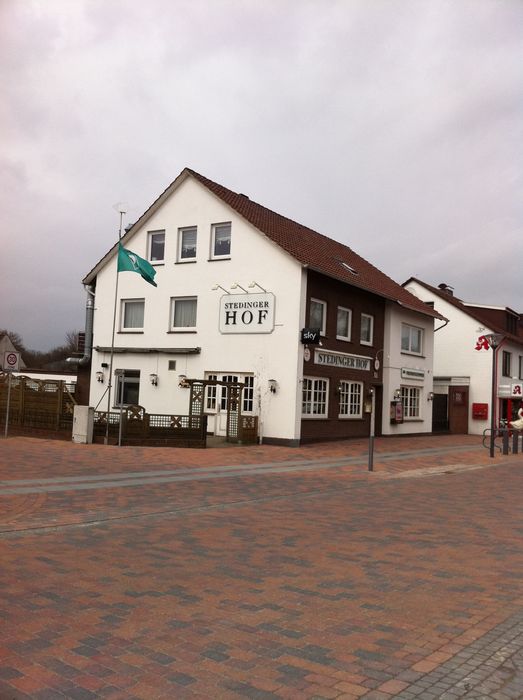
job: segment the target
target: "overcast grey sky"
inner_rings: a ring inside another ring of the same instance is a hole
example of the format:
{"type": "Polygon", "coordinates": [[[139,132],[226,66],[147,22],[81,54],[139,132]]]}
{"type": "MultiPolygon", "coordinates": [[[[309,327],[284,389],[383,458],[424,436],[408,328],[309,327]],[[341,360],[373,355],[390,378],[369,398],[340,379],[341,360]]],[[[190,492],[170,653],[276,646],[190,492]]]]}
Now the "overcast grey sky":
{"type": "Polygon", "coordinates": [[[112,205],[122,200],[130,204],[126,224],[135,220],[186,166],[351,247],[400,283],[413,275],[431,283],[448,282],[462,299],[523,309],[522,259],[523,0],[25,0],[0,0],[0,131],[1,215],[0,326],[19,332],[29,348],[44,350],[62,343],[66,331],[83,328],[85,295],[80,281],[117,239],[118,215],[112,205]]]}

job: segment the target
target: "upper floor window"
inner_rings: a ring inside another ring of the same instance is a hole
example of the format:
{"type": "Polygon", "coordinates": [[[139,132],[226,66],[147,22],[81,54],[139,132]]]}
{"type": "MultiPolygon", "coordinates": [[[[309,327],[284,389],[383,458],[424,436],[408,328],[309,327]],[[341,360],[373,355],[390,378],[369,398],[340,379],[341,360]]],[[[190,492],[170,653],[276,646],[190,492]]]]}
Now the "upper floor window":
{"type": "Polygon", "coordinates": [[[302,404],[302,415],[313,417],[327,417],[328,380],[324,379],[304,377],[303,381],[302,404]]]}
{"type": "Polygon", "coordinates": [[[511,377],[511,353],[503,350],[502,357],[502,375],[507,377],[511,377]]]}
{"type": "Polygon", "coordinates": [[[152,231],[148,232],[148,242],[149,260],[152,262],[163,262],[165,254],[165,230],[160,231],[152,231]]]}
{"type": "Polygon", "coordinates": [[[422,353],[423,329],[405,324],[401,324],[401,351],[421,355],[422,353]]]}
{"type": "Polygon", "coordinates": [[[224,223],[220,224],[213,224],[211,231],[211,259],[229,257],[231,252],[231,223],[224,223]]]}
{"type": "Polygon", "coordinates": [[[326,318],[327,306],[326,302],[311,298],[310,302],[309,323],[310,327],[314,329],[319,329],[321,335],[325,336],[326,332],[326,318]]]}
{"type": "Polygon", "coordinates": [[[368,314],[362,313],[361,316],[360,343],[364,345],[373,345],[373,335],[374,317],[368,314]]]}
{"type": "Polygon", "coordinates": [[[349,341],[351,340],[351,318],[352,314],[351,310],[343,307],[338,307],[337,312],[337,330],[336,335],[337,339],[349,341]]]}
{"type": "Polygon", "coordinates": [[[196,259],[197,241],[197,227],[188,227],[179,229],[178,234],[178,253],[177,258],[178,262],[188,261],[196,259]]]}
{"type": "Polygon", "coordinates": [[[523,379],[523,356],[520,355],[519,358],[518,377],[519,379],[523,379]]]}
{"type": "Polygon", "coordinates": [[[362,418],[362,408],[363,386],[362,382],[356,382],[340,381],[339,388],[339,418],[362,418]]]}
{"type": "Polygon", "coordinates": [[[145,299],[122,299],[121,314],[121,318],[120,331],[142,331],[144,326],[144,315],[145,299]]]}
{"type": "Polygon", "coordinates": [[[192,331],[196,330],[197,307],[197,297],[177,297],[171,299],[171,330],[176,331],[192,331]]]}

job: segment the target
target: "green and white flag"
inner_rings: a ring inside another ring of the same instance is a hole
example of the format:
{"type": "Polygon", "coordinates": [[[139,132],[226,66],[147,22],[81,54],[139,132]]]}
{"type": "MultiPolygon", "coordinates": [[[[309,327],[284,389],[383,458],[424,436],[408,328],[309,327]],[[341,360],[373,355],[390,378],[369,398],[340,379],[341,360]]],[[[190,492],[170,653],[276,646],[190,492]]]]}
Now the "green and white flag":
{"type": "Polygon", "coordinates": [[[156,287],[158,287],[153,277],[156,275],[156,271],[150,263],[136,254],[122,247],[120,242],[118,244],[118,257],[117,270],[118,272],[129,271],[138,273],[146,281],[156,287]]]}

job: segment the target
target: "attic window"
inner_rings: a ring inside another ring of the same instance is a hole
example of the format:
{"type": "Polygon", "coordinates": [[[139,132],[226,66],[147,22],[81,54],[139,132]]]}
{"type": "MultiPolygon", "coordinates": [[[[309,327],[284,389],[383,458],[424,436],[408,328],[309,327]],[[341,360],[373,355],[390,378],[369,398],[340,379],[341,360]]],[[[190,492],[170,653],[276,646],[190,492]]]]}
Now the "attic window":
{"type": "Polygon", "coordinates": [[[358,273],[356,270],[347,263],[343,261],[339,261],[342,266],[346,269],[352,274],[357,275],[358,273]]]}

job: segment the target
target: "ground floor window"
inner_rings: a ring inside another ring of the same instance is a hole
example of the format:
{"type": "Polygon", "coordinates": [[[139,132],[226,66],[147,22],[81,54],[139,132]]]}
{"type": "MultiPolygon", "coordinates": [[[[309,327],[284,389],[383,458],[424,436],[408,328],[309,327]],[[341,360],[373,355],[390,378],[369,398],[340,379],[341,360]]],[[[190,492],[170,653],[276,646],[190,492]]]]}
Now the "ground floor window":
{"type": "Polygon", "coordinates": [[[127,370],[127,369],[116,375],[117,379],[115,388],[114,405],[119,407],[121,405],[139,405],[139,394],[140,372],[139,370],[127,370]]]}
{"type": "Polygon", "coordinates": [[[245,385],[242,395],[242,413],[252,413],[254,408],[254,376],[250,375],[243,378],[243,382],[245,385]]]}
{"type": "Polygon", "coordinates": [[[324,379],[304,377],[303,382],[302,405],[302,415],[306,416],[323,417],[327,417],[328,380],[324,379]]]}
{"type": "Polygon", "coordinates": [[[420,418],[420,398],[421,392],[420,388],[414,387],[401,387],[401,400],[403,407],[404,419],[415,418],[420,418]]]}
{"type": "Polygon", "coordinates": [[[363,383],[359,382],[340,381],[339,388],[339,418],[362,418],[362,407],[363,383]]]}

